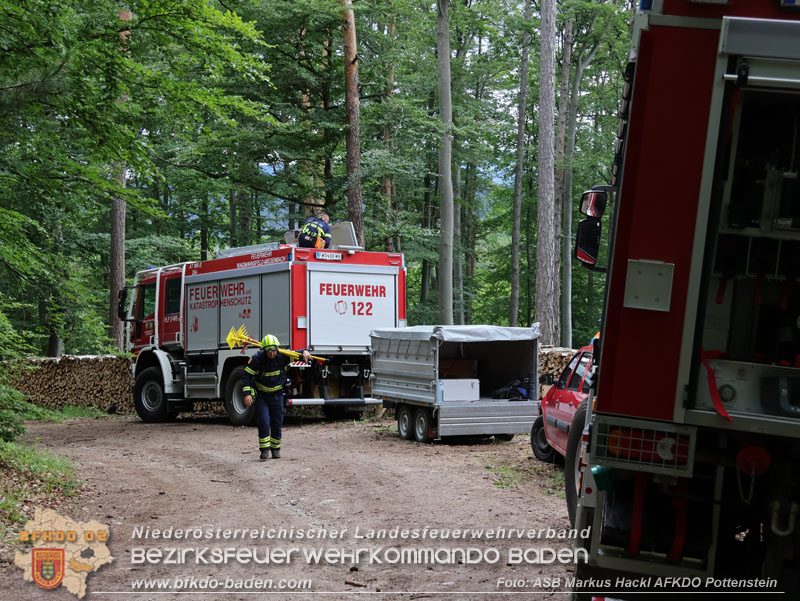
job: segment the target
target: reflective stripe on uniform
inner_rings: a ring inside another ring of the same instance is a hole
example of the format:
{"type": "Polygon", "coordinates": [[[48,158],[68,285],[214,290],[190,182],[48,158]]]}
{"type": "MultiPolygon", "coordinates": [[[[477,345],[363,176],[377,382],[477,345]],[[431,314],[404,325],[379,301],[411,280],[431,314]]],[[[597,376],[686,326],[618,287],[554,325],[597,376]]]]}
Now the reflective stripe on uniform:
{"type": "Polygon", "coordinates": [[[254,392],[252,388],[248,386],[246,386],[242,388],[242,390],[246,397],[247,394],[248,396],[248,394],[252,396],[253,392],[254,392]]]}
{"type": "Polygon", "coordinates": [[[279,449],[281,445],[281,439],[270,437],[271,444],[271,448],[275,449],[279,449]]]}
{"type": "Polygon", "coordinates": [[[252,369],[248,366],[249,367],[245,367],[245,372],[252,375],[256,375],[257,373],[256,371],[252,369]]]}
{"type": "Polygon", "coordinates": [[[271,387],[266,386],[256,381],[255,385],[258,390],[264,392],[269,392],[267,393],[275,392],[282,389],[282,385],[271,387]]]}
{"type": "Polygon", "coordinates": [[[281,374],[281,370],[276,370],[278,371],[266,372],[262,372],[261,375],[263,377],[268,377],[277,376],[281,374]]]}

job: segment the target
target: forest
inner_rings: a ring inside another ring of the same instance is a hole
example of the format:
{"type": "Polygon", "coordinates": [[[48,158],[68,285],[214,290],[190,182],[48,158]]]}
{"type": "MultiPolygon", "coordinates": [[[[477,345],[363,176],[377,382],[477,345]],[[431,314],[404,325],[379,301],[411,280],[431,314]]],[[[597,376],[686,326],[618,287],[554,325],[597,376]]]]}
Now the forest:
{"type": "Polygon", "coordinates": [[[542,342],[569,347],[584,345],[599,328],[604,276],[571,265],[578,198],[590,186],[610,183],[633,12],[630,0],[133,0],[123,3],[100,0],[0,0],[0,358],[120,352],[115,292],[143,268],[211,258],[218,249],[282,240],[285,231],[299,227],[312,212],[325,210],[333,221],[353,221],[366,249],[402,251],[408,269],[408,325],[452,322],[526,326],[550,317],[542,342]]]}

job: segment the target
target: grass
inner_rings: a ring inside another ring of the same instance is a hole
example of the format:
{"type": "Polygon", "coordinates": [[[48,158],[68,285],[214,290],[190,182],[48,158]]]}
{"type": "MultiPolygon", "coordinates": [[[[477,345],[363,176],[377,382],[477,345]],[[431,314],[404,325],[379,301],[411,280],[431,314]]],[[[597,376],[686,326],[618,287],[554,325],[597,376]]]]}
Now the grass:
{"type": "Polygon", "coordinates": [[[61,422],[68,419],[81,418],[91,418],[93,419],[107,415],[106,413],[95,407],[91,406],[86,407],[72,406],[65,406],[58,409],[49,411],[50,415],[43,420],[48,421],[61,422]]]}
{"type": "Polygon", "coordinates": [[[58,505],[64,498],[77,495],[82,484],[76,475],[74,467],[70,461],[33,447],[12,442],[0,441],[0,543],[7,545],[13,543],[13,532],[16,526],[33,517],[34,506],[52,507],[58,505]]]}
{"type": "Polygon", "coordinates": [[[524,464],[508,465],[501,465],[489,464],[484,467],[491,472],[493,479],[493,485],[501,488],[508,489],[518,488],[524,482],[535,479],[548,495],[555,495],[561,498],[565,498],[565,483],[563,467],[552,464],[547,464],[536,461],[524,464]]]}
{"type": "Polygon", "coordinates": [[[540,476],[541,483],[547,494],[555,495],[565,499],[565,475],[563,466],[556,465],[552,463],[543,463],[538,461],[534,464],[533,471],[540,476]]]}
{"type": "Polygon", "coordinates": [[[507,489],[518,487],[522,482],[530,478],[532,471],[528,466],[520,465],[498,465],[490,464],[484,467],[491,472],[494,480],[492,485],[507,489]]]}

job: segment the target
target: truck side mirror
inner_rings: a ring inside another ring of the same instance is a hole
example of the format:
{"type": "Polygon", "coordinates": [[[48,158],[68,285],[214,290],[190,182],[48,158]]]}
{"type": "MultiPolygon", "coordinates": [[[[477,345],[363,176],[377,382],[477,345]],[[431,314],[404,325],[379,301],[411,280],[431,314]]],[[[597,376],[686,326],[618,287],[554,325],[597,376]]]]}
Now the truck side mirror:
{"type": "Polygon", "coordinates": [[[602,225],[599,218],[589,217],[579,222],[576,238],[575,258],[579,261],[586,267],[594,271],[606,272],[606,268],[597,265],[599,255],[602,225]]]}
{"type": "Polygon", "coordinates": [[[121,288],[118,293],[118,309],[117,313],[120,320],[127,321],[127,288],[121,288]]]}
{"type": "Polygon", "coordinates": [[[551,373],[545,373],[540,375],[539,379],[539,383],[546,386],[552,386],[555,381],[555,376],[551,373]]]}
{"type": "Polygon", "coordinates": [[[605,211],[607,203],[607,191],[597,189],[593,189],[583,193],[581,197],[580,205],[579,209],[581,214],[590,217],[601,218],[605,211]]]}

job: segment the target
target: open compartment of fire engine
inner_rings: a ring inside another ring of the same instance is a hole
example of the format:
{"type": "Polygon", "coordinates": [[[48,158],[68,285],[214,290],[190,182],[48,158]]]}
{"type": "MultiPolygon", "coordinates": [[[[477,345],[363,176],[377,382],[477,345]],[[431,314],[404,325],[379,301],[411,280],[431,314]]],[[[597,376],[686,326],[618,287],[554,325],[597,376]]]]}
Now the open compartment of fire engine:
{"type": "Polygon", "coordinates": [[[723,128],[729,125],[730,150],[717,185],[721,195],[719,212],[711,217],[709,239],[714,241],[711,273],[707,279],[702,335],[702,355],[708,366],[698,370],[696,408],[740,414],[744,418],[763,416],[800,418],[800,397],[796,381],[800,380],[800,198],[798,175],[800,169],[800,94],[795,91],[749,88],[745,86],[731,95],[731,119],[723,118],[723,128]],[[709,377],[714,377],[716,386],[709,384],[709,377]]]}

